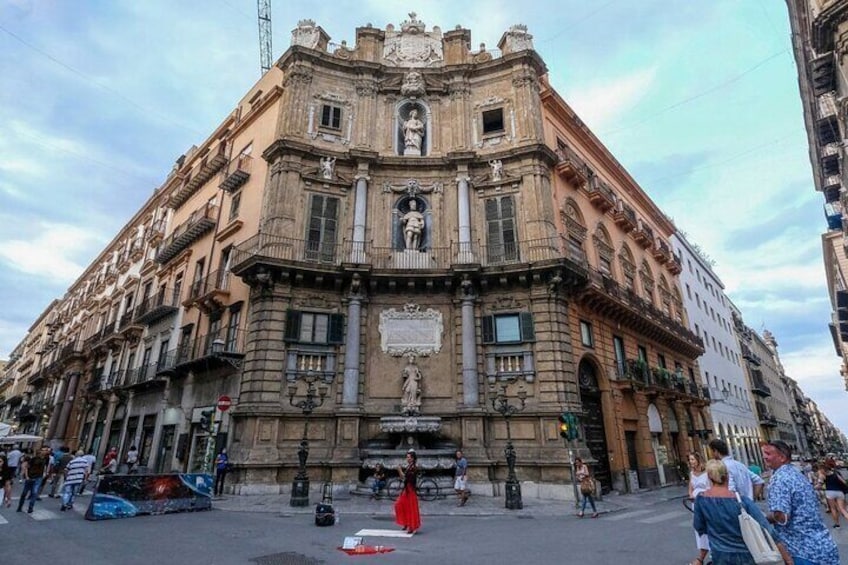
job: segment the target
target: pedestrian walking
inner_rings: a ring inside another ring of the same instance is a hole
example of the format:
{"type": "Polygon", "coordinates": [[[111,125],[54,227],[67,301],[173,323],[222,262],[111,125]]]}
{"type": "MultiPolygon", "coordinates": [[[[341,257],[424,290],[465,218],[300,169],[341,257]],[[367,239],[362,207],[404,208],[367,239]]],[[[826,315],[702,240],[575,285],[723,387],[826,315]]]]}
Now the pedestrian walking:
{"type": "Polygon", "coordinates": [[[12,449],[7,455],[7,463],[10,467],[13,479],[19,476],[19,468],[21,460],[23,454],[16,443],[12,449]]]}
{"type": "Polygon", "coordinates": [[[11,507],[11,502],[12,484],[14,480],[13,468],[8,465],[8,455],[4,453],[0,453],[0,487],[2,487],[3,493],[3,506],[7,507],[11,507]]]}
{"type": "MultiPolygon", "coordinates": [[[[704,464],[704,460],[700,453],[696,452],[691,452],[688,457],[688,462],[690,471],[689,484],[689,499],[694,502],[700,494],[710,489],[711,485],[704,464]]],[[[708,554],[710,549],[709,540],[707,534],[699,534],[696,530],[695,534],[696,540],[696,548],[699,552],[699,557],[692,561],[690,565],[702,565],[708,554]]]]}
{"type": "Polygon", "coordinates": [[[135,445],[132,445],[127,453],[125,461],[127,466],[127,473],[131,474],[135,473],[139,458],[139,451],[135,445]]]}
{"type": "Polygon", "coordinates": [[[17,508],[17,512],[21,512],[28,495],[29,499],[28,513],[34,512],[34,505],[48,469],[50,448],[45,446],[35,455],[28,457],[22,461],[20,473],[24,483],[23,490],[21,494],[17,508]]]}
{"type": "Polygon", "coordinates": [[[372,481],[371,488],[372,492],[371,499],[374,499],[378,498],[380,490],[386,488],[387,482],[387,474],[386,470],[381,463],[375,463],[375,468],[372,477],[372,481]]]}
{"type": "Polygon", "coordinates": [[[222,496],[225,478],[229,470],[229,459],[225,448],[222,448],[215,460],[215,471],[216,473],[214,483],[214,496],[222,496]]]}
{"type": "Polygon", "coordinates": [[[89,465],[84,456],[84,450],[78,450],[75,457],[65,466],[64,473],[64,482],[62,488],[62,504],[60,510],[64,511],[72,508],[77,489],[88,479],[89,471],[89,465]]]}
{"type": "Polygon", "coordinates": [[[838,472],[834,461],[830,459],[824,462],[821,467],[823,474],[823,488],[826,502],[830,515],[834,522],[833,527],[840,528],[840,515],[844,517],[848,520],[848,512],[845,505],[845,492],[848,491],[848,485],[838,472]]]}
{"type": "Polygon", "coordinates": [[[68,446],[63,446],[53,455],[51,467],[49,472],[51,477],[50,484],[50,490],[49,497],[54,498],[60,495],[64,478],[64,472],[67,465],[74,457],[68,446]]]}
{"type": "Polygon", "coordinates": [[[456,464],[454,489],[458,498],[457,506],[464,506],[467,502],[470,494],[467,481],[467,475],[468,463],[461,450],[456,450],[456,464]]]}
{"type": "Polygon", "coordinates": [[[111,447],[104,457],[103,461],[103,465],[99,472],[101,474],[114,474],[117,472],[118,464],[117,447],[111,447]]]}
{"type": "Polygon", "coordinates": [[[753,500],[761,495],[764,485],[764,480],[758,475],[750,471],[748,467],[742,463],[730,457],[727,443],[720,439],[713,439],[708,444],[711,454],[712,459],[720,460],[724,463],[728,473],[728,482],[730,490],[753,500]]]}
{"type": "Polygon", "coordinates": [[[417,455],[415,451],[411,449],[406,453],[406,467],[398,467],[399,474],[404,480],[404,487],[394,506],[396,523],[402,527],[404,531],[414,534],[418,531],[421,525],[421,521],[418,500],[416,490],[418,469],[417,466],[417,455]]]}
{"type": "Polygon", "coordinates": [[[79,495],[83,494],[84,490],[95,471],[96,458],[90,451],[83,456],[86,460],[88,464],[88,478],[81,484],[79,489],[78,494],[79,495]]]}
{"type": "Polygon", "coordinates": [[[580,510],[577,515],[581,519],[584,515],[587,503],[590,503],[593,513],[591,518],[598,518],[598,513],[594,499],[595,487],[595,482],[591,475],[589,468],[580,457],[575,459],[575,471],[577,480],[580,485],[580,492],[582,496],[582,505],[580,510]]]}
{"type": "MultiPolygon", "coordinates": [[[[767,530],[777,542],[782,555],[788,564],[786,549],[780,542],[779,537],[750,497],[729,490],[729,473],[724,461],[712,459],[706,463],[706,472],[712,487],[695,497],[693,525],[699,535],[708,535],[713,565],[756,565],[743,539],[739,520],[740,506],[763,527],[767,530]]],[[[700,554],[691,563],[699,565],[704,562],[700,554]]]]}
{"type": "Polygon", "coordinates": [[[773,525],[796,565],[838,565],[839,559],[838,548],[821,518],[816,497],[811,485],[791,463],[791,447],[783,441],[777,440],[765,444],[761,448],[766,466],[774,471],[770,479],[767,500],[768,511],[767,518],[773,525]]]}

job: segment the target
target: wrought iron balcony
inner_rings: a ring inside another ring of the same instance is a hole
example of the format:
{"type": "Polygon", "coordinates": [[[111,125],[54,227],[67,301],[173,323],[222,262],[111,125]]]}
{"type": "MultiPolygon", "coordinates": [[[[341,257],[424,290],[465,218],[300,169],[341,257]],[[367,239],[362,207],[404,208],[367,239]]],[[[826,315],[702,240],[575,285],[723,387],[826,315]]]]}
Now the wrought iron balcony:
{"type": "Polygon", "coordinates": [[[637,226],[635,230],[632,234],[635,241],[639,245],[644,249],[652,248],[654,244],[654,234],[653,230],[643,219],[639,218],[637,221],[637,226]]]}
{"type": "Polygon", "coordinates": [[[751,392],[756,395],[764,398],[772,395],[771,390],[769,386],[765,384],[763,377],[759,373],[759,371],[751,371],[751,392]]]}
{"type": "Polygon", "coordinates": [[[208,371],[223,367],[240,368],[244,355],[244,347],[246,334],[245,330],[234,328],[223,328],[218,331],[192,339],[180,344],[174,352],[172,369],[178,372],[195,371],[208,371]]]}
{"type": "Polygon", "coordinates": [[[166,316],[171,315],[177,312],[179,305],[179,298],[173,290],[169,289],[161,289],[156,295],[145,298],[137,307],[135,311],[135,322],[148,325],[166,316]]]}
{"type": "Polygon", "coordinates": [[[581,186],[588,181],[590,175],[588,167],[582,159],[569,147],[565,145],[559,145],[556,151],[559,160],[555,168],[557,172],[565,178],[568,182],[577,187],[581,186]]]}
{"type": "Polygon", "coordinates": [[[157,246],[162,240],[164,238],[166,226],[166,222],[164,218],[160,218],[152,223],[151,226],[147,229],[145,234],[146,240],[151,246],[157,246]]]}
{"type": "Polygon", "coordinates": [[[230,275],[229,271],[225,270],[218,270],[211,273],[204,278],[195,282],[190,286],[189,295],[184,304],[189,305],[197,304],[202,309],[210,310],[219,308],[229,295],[230,275]]]}
{"type": "Polygon", "coordinates": [[[221,142],[213,152],[202,158],[200,163],[194,167],[190,175],[176,191],[170,197],[169,204],[172,208],[177,209],[181,206],[196,192],[214,176],[227,162],[227,143],[221,142]]]}
{"type": "Polygon", "coordinates": [[[84,357],[84,349],[83,344],[78,340],[74,340],[74,341],[63,346],[60,352],[58,359],[66,362],[76,358],[84,357]]]}
{"type": "Polygon", "coordinates": [[[589,198],[591,203],[602,212],[606,212],[615,206],[617,199],[615,193],[608,185],[597,177],[593,176],[590,181],[588,187],[589,198]]]}
{"type": "Polygon", "coordinates": [[[160,371],[160,362],[154,362],[143,366],[126,371],[126,373],[123,384],[124,387],[134,387],[142,385],[147,385],[162,381],[164,376],[160,371]]]}
{"type": "Polygon", "coordinates": [[[652,255],[660,264],[664,264],[670,260],[672,255],[667,243],[661,239],[657,238],[652,249],[652,255]]]}
{"type": "Polygon", "coordinates": [[[159,246],[155,259],[157,263],[165,264],[202,236],[215,227],[217,219],[218,206],[210,202],[199,209],[194,211],[187,220],[175,228],[174,232],[159,246]]]}
{"type": "Polygon", "coordinates": [[[833,51],[827,51],[809,61],[810,77],[814,95],[819,96],[823,95],[836,89],[836,62],[833,51]]]}
{"type": "Polygon", "coordinates": [[[674,275],[679,275],[682,271],[682,265],[679,259],[673,253],[670,259],[666,265],[667,270],[674,275]]]}
{"type": "Polygon", "coordinates": [[[637,217],[635,212],[632,207],[631,207],[622,200],[617,201],[613,215],[614,222],[625,232],[629,232],[637,228],[637,217]]]}
{"type": "Polygon", "coordinates": [[[231,193],[237,190],[246,183],[250,176],[251,172],[253,159],[250,155],[239,155],[234,161],[230,163],[229,169],[226,175],[220,184],[220,188],[231,193]]]}

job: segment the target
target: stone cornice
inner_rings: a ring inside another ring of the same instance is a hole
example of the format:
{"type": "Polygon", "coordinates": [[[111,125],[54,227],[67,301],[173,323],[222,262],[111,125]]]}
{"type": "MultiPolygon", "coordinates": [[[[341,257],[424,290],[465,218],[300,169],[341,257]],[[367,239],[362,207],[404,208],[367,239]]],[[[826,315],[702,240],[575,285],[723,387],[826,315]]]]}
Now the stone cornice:
{"type": "Polygon", "coordinates": [[[834,34],[840,23],[844,21],[848,20],[848,2],[842,1],[834,1],[829,7],[821,11],[812,22],[810,32],[810,40],[813,47],[817,53],[822,53],[833,50],[834,45],[834,34]]]}

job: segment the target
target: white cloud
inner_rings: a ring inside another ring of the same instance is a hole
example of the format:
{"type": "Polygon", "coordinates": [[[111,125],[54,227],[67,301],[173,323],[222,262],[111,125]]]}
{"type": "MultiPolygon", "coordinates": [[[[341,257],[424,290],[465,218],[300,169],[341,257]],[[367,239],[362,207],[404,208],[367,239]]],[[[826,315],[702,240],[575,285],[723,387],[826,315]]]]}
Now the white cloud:
{"type": "Polygon", "coordinates": [[[657,72],[655,67],[638,70],[627,75],[618,77],[608,82],[594,84],[583,88],[572,89],[565,89],[565,98],[581,118],[596,132],[607,128],[649,93],[654,82],[657,72]]]}
{"type": "Polygon", "coordinates": [[[94,232],[79,226],[47,222],[40,224],[39,236],[30,241],[16,239],[0,242],[0,259],[12,268],[24,273],[47,278],[52,282],[69,283],[76,279],[83,270],[84,266],[72,260],[71,257],[89,253],[91,248],[96,248],[103,243],[102,239],[94,232]]]}

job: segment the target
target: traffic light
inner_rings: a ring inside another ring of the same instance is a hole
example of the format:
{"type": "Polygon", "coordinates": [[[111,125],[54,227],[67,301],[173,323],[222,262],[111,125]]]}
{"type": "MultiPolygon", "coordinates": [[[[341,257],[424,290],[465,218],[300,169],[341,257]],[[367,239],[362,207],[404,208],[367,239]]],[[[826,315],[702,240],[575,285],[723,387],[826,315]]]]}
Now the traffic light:
{"type": "Polygon", "coordinates": [[[209,409],[201,411],[199,424],[201,429],[205,431],[212,431],[212,418],[214,413],[214,409],[209,409]]]}
{"type": "Polygon", "coordinates": [[[565,439],[571,439],[570,414],[566,413],[562,413],[558,418],[559,426],[559,432],[561,437],[565,439]]]}

